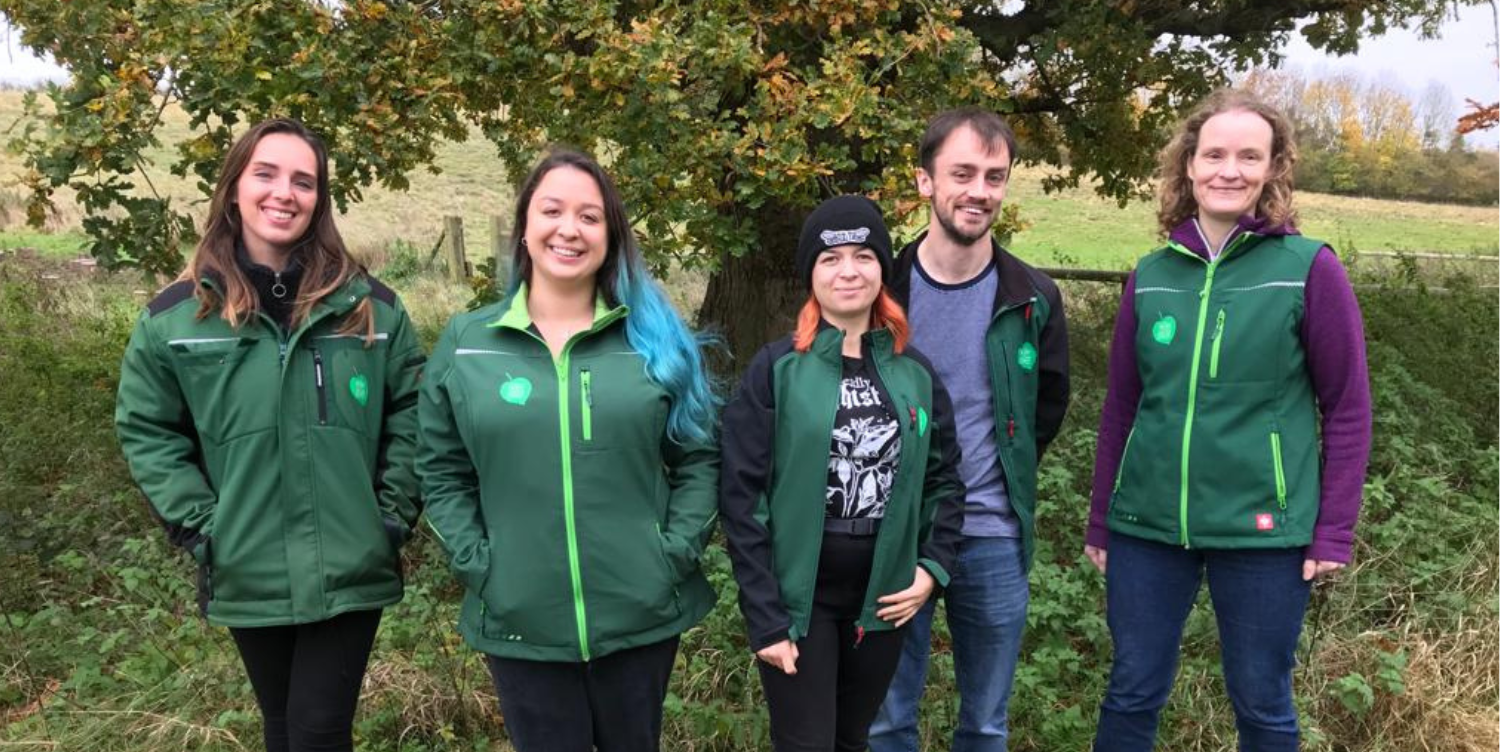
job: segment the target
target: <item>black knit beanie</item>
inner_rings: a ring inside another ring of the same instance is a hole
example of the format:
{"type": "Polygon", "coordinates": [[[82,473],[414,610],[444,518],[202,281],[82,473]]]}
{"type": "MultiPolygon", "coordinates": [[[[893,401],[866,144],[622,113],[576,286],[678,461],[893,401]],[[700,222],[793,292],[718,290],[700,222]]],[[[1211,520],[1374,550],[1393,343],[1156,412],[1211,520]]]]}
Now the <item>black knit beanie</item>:
{"type": "Polygon", "coordinates": [[[866,246],[874,251],[881,265],[883,283],[888,283],[892,262],[891,239],[877,204],[866,197],[858,195],[844,195],[828,199],[821,204],[807,217],[802,228],[795,258],[797,274],[804,285],[810,288],[812,270],[817,257],[828,248],[851,244],[866,246]]]}

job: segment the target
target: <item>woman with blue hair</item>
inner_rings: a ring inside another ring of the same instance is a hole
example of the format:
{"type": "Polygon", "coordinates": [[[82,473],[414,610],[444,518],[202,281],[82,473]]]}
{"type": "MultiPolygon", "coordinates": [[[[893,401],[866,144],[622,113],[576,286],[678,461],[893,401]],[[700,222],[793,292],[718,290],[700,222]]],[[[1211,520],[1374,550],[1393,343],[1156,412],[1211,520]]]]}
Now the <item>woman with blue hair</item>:
{"type": "Polygon", "coordinates": [[[664,697],[680,634],[706,616],[716,599],[698,564],[717,509],[718,455],[714,432],[715,407],[699,343],[645,269],[618,191],[594,159],[578,152],[556,149],[540,162],[519,190],[514,226],[514,282],[503,301],[453,318],[441,335],[423,383],[419,409],[422,443],[418,463],[430,521],[466,591],[459,628],[469,644],[486,654],[512,744],[519,752],[658,749],[664,697]]]}

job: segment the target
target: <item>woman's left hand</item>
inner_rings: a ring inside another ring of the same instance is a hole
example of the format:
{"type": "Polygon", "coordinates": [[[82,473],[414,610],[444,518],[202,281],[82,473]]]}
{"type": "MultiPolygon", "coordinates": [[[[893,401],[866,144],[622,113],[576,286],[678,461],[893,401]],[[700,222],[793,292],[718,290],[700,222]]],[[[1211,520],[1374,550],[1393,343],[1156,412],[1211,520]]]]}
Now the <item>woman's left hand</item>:
{"type": "Polygon", "coordinates": [[[925,603],[933,591],[935,583],[931,575],[919,565],[915,572],[913,584],[906,589],[878,598],[878,602],[886,605],[875,613],[878,618],[893,623],[896,627],[900,627],[910,620],[925,603]]]}
{"type": "Polygon", "coordinates": [[[1345,564],[1340,562],[1310,559],[1306,559],[1303,564],[1302,575],[1304,581],[1312,581],[1321,576],[1335,571],[1344,568],[1345,564]]]}

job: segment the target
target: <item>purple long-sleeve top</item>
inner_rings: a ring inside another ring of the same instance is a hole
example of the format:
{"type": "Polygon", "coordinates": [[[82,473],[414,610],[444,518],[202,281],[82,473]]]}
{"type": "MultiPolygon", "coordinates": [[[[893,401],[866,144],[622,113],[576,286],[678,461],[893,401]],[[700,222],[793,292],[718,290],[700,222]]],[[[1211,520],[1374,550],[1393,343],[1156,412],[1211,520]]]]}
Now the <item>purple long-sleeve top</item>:
{"type": "MultiPolygon", "coordinates": [[[[1322,247],[1313,260],[1304,289],[1304,312],[1299,334],[1306,354],[1306,363],[1321,415],[1323,460],[1319,511],[1306,559],[1349,563],[1372,438],[1371,400],[1362,319],[1354,292],[1343,267],[1329,246],[1322,247]]],[[[1143,389],[1135,349],[1134,272],[1126,283],[1111,345],[1108,370],[1108,390],[1100,420],[1086,544],[1100,548],[1108,547],[1107,511],[1114,482],[1143,389]]],[[[1195,219],[1189,219],[1173,230],[1169,239],[1208,259],[1211,253],[1195,219]]],[[[1297,233],[1295,229],[1265,227],[1262,221],[1244,217],[1226,240],[1246,231],[1273,237],[1297,233]]]]}

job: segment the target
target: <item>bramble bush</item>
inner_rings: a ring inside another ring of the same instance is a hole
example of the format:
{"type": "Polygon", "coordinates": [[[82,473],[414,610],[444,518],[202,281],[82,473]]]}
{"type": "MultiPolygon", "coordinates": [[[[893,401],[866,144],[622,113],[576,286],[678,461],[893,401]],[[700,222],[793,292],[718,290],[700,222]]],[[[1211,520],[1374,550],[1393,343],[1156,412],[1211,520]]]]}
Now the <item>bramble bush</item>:
{"type": "MultiPolygon", "coordinates": [[[[62,264],[8,255],[0,259],[0,504],[7,544],[0,548],[0,742],[95,750],[255,750],[261,745],[253,697],[228,635],[197,617],[191,565],[160,535],[120,458],[111,423],[119,357],[143,298],[124,277],[70,272],[62,264]]],[[[1295,683],[1309,751],[1491,750],[1496,746],[1497,598],[1496,300],[1492,292],[1458,277],[1427,284],[1412,267],[1359,279],[1370,352],[1376,429],[1354,566],[1314,591],[1295,683]]],[[[1026,641],[1012,704],[1012,750],[1084,749],[1089,744],[1111,657],[1101,579],[1081,555],[1096,424],[1103,397],[1105,351],[1117,303],[1114,287],[1078,285],[1067,288],[1076,394],[1063,432],[1045,456],[1040,473],[1040,529],[1026,641]]],[[[484,664],[455,631],[460,590],[425,527],[406,551],[407,598],[385,614],[356,725],[359,748],[371,750],[492,750],[505,735],[484,664]]],[[[665,711],[665,748],[688,752],[768,749],[766,713],[738,611],[727,556],[717,538],[704,562],[721,602],[701,625],[685,634],[665,711]]],[[[1222,684],[1212,612],[1205,595],[1186,627],[1180,676],[1162,725],[1162,749],[1207,751],[1233,748],[1233,720],[1222,684]]],[[[939,617],[921,731],[927,748],[944,748],[958,717],[947,628],[939,617]]],[[[420,305],[413,309],[428,345],[450,311],[420,305]]]]}

